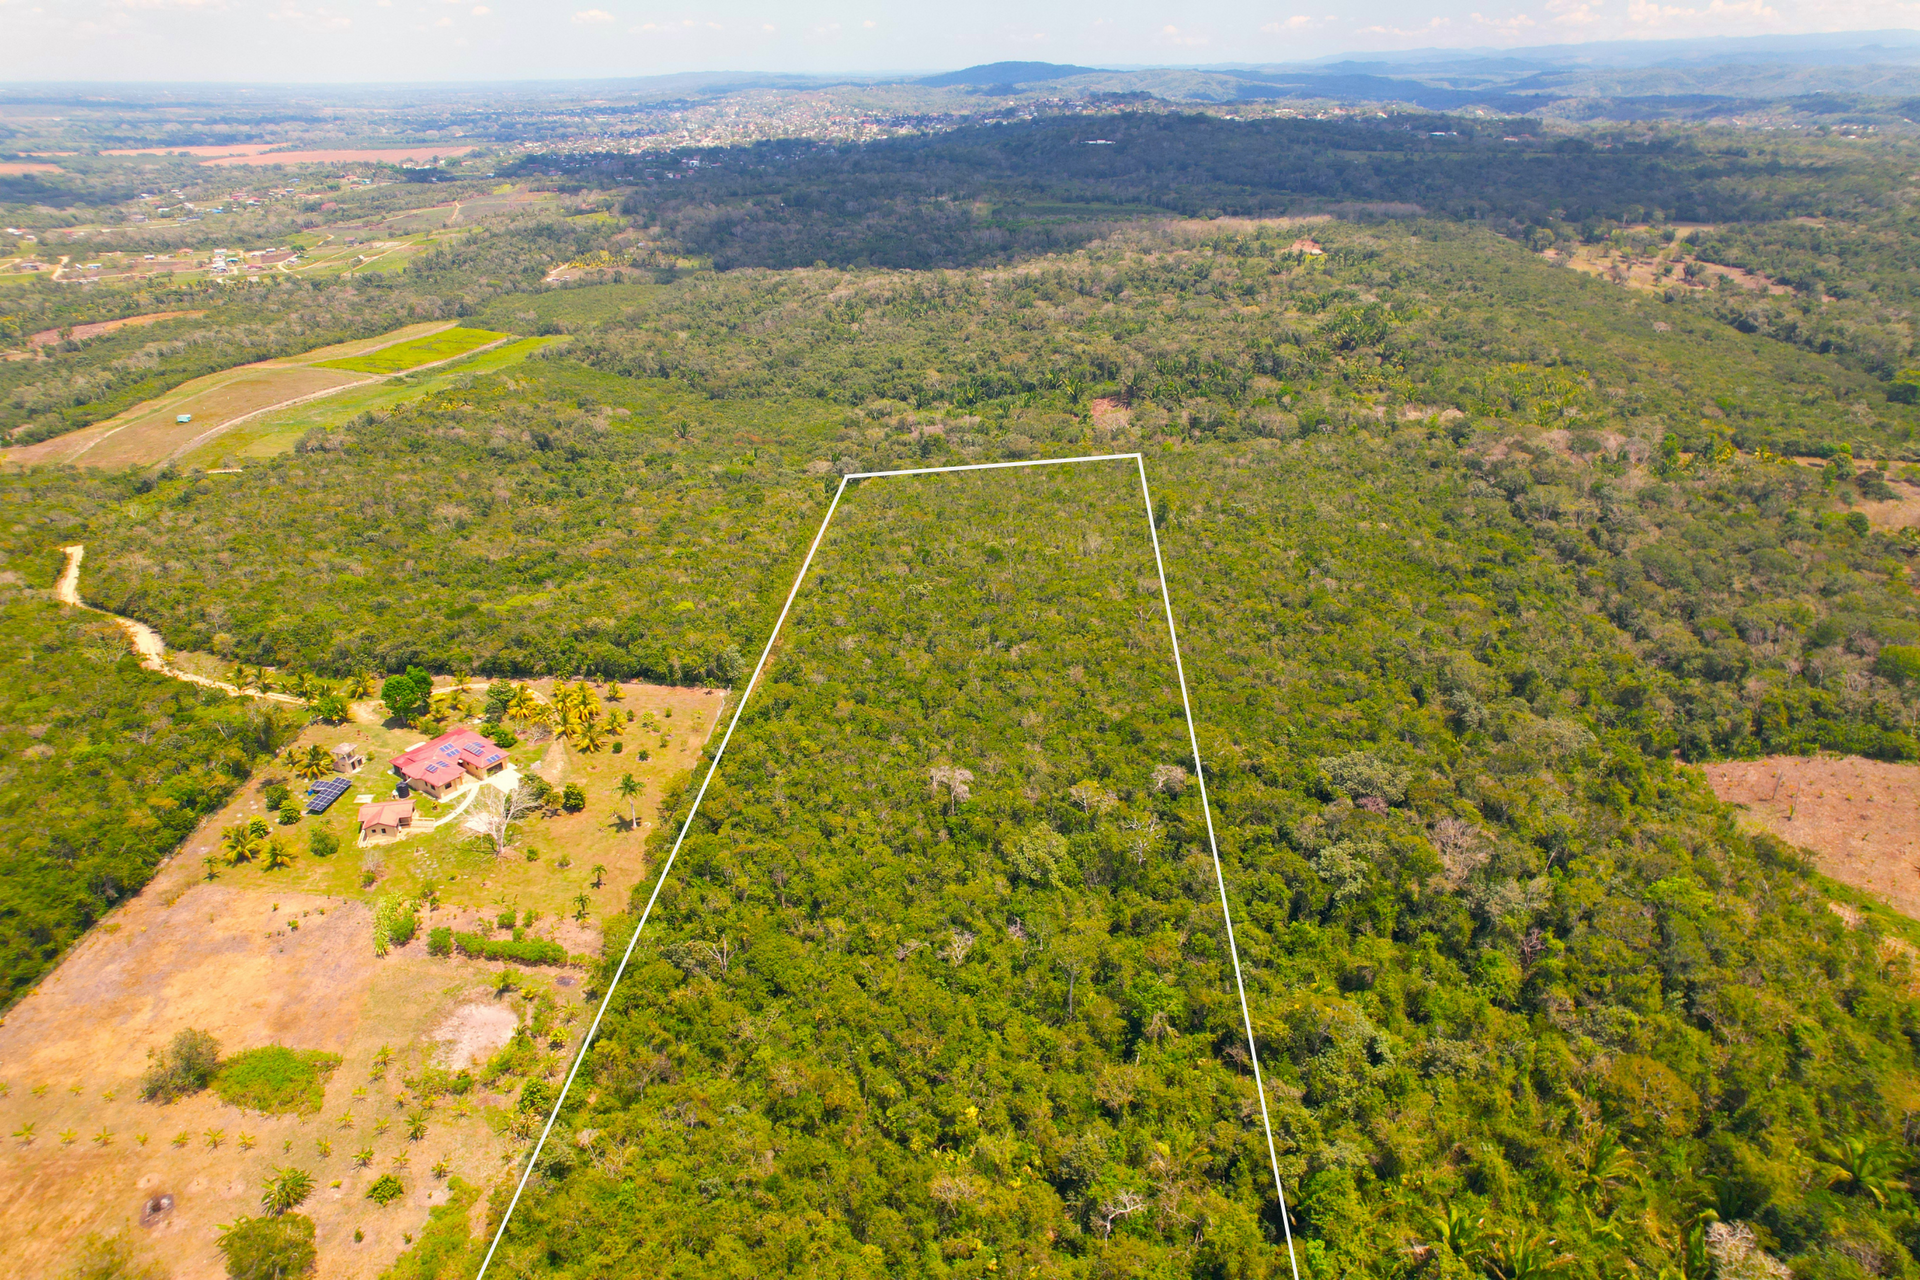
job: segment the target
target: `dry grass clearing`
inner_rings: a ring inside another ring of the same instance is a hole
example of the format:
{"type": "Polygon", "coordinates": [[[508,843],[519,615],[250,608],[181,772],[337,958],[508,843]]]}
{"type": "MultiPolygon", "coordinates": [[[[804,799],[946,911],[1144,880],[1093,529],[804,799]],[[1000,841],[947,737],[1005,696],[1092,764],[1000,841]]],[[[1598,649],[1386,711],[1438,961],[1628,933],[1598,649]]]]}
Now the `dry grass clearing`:
{"type": "MultiPolygon", "coordinates": [[[[496,1048],[520,1021],[521,997],[496,997],[485,965],[427,957],[420,941],[376,959],[370,944],[370,913],[361,903],[293,893],[263,894],[200,881],[185,859],[175,859],[145,892],[92,934],[0,1027],[0,1137],[0,1252],[24,1275],[54,1275],[88,1233],[123,1233],[140,1253],[165,1263],[176,1280],[223,1275],[216,1227],[257,1210],[262,1181],[274,1166],[293,1165],[312,1173],[318,1188],[308,1204],[327,1280],[372,1280],[400,1253],[448,1191],[429,1168],[444,1155],[453,1173],[483,1185],[499,1174],[513,1140],[496,1134],[512,1100],[479,1089],[455,1105],[443,1100],[429,1115],[424,1139],[407,1140],[403,1078],[436,1057],[448,1063],[466,1025],[479,1021],[482,1033],[464,1035],[468,1056],[496,1048]],[[317,1116],[267,1116],[226,1105],[211,1090],[166,1106],[139,1100],[147,1053],[188,1025],[212,1032],[228,1054],[273,1043],[341,1055],[317,1116]],[[384,1209],[365,1198],[373,1179],[397,1171],[407,1194],[384,1209]],[[143,1225],[143,1209],[162,1194],[174,1197],[171,1209],[143,1225]],[[396,1052],[384,1070],[375,1061],[383,1046],[396,1052]]],[[[531,978],[577,1010],[578,990],[531,978]]]]}
{"type": "MultiPolygon", "coordinates": [[[[141,1255],[163,1261],[176,1279],[221,1276],[216,1226],[256,1210],[262,1181],[274,1166],[293,1165],[312,1173],[318,1189],[303,1210],[315,1220],[322,1280],[374,1280],[448,1194],[430,1168],[444,1156],[455,1174],[484,1188],[502,1175],[519,1141],[506,1130],[515,1098],[482,1085],[429,1111],[425,1138],[409,1142],[406,1116],[420,1106],[403,1081],[428,1063],[457,1068],[484,1063],[522,1023],[534,995],[553,996],[568,1034],[577,1037],[589,1018],[578,969],[524,969],[519,991],[497,994],[498,965],[426,955],[426,933],[437,926],[476,931],[505,908],[537,914],[528,936],[550,938],[574,953],[597,952],[602,918],[625,907],[629,889],[649,873],[643,844],[668,781],[695,763],[724,703],[718,691],[627,684],[607,707],[621,716],[623,753],[580,754],[555,743],[527,743],[510,753],[518,766],[585,788],[584,812],[530,820],[509,856],[497,859],[457,823],[370,852],[357,850],[356,795],[391,795],[387,758],[421,740],[420,733],[386,722],[310,726],[297,745],[361,742],[372,758],[330,813],[272,829],[295,851],[290,868],[204,866],[226,825],[267,814],[259,785],[247,787],[207,822],[142,893],[112,914],[0,1026],[0,1253],[26,1275],[56,1275],[89,1232],[123,1232],[141,1255]],[[138,1099],[148,1054],[187,1026],[212,1032],[228,1054],[273,1043],[341,1055],[317,1116],[267,1116],[228,1106],[210,1091],[164,1107],[138,1099]],[[414,941],[380,959],[372,951],[372,902],[384,895],[414,896],[430,881],[439,892],[414,941]],[[382,1209],[365,1197],[374,1178],[393,1170],[406,1186],[406,1197],[382,1209]],[[627,771],[646,784],[636,830],[614,786],[627,771]],[[336,832],[343,848],[329,859],[306,852],[316,826],[336,832]],[[143,1208],[165,1194],[173,1208],[143,1224],[143,1208]],[[579,893],[589,895],[587,919],[574,918],[579,893]],[[378,868],[374,886],[360,884],[368,865],[378,868]],[[600,889],[592,888],[593,866],[605,867],[600,889]]],[[[423,815],[451,809],[423,801],[423,815]]]]}
{"type": "MultiPolygon", "coordinates": [[[[83,341],[127,327],[138,327],[169,319],[202,316],[205,311],[191,310],[172,310],[133,316],[112,320],[70,326],[69,339],[76,341],[83,341]]],[[[50,345],[64,340],[60,329],[49,329],[29,335],[29,344],[36,347],[50,345]]]]}
{"type": "Polygon", "coordinates": [[[1851,757],[1783,757],[1705,765],[1703,769],[1719,799],[1745,807],[1760,826],[1815,854],[1820,870],[1830,878],[1879,897],[1907,916],[1920,920],[1920,766],[1892,764],[1851,757]]]}

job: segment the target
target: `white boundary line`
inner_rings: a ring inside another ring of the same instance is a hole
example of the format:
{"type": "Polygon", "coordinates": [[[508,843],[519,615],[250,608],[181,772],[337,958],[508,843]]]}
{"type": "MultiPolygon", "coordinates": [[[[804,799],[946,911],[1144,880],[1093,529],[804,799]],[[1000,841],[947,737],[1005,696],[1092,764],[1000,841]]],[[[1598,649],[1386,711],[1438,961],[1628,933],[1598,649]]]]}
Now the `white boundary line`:
{"type": "Polygon", "coordinates": [[[736,704],[725,733],[582,1043],[533,1150],[529,1153],[521,1176],[475,1279],[483,1280],[612,998],[740,718],[762,672],[849,481],[1082,463],[1133,460],[1137,466],[1156,566],[1202,803],[1262,1120],[1293,1280],[1300,1280],[1253,1029],[1246,997],[1190,702],[1142,453],[1125,453],[852,473],[843,475],[755,667],[736,704]]]}

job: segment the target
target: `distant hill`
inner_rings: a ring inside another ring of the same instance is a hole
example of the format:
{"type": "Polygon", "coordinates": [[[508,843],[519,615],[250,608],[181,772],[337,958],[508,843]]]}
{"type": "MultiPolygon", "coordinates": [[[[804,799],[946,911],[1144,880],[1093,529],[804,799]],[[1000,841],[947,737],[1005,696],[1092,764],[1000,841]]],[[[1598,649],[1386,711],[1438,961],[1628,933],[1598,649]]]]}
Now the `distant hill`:
{"type": "Polygon", "coordinates": [[[1100,69],[1074,65],[1040,62],[1008,61],[980,65],[920,79],[914,83],[929,87],[1012,85],[1098,73],[1100,69]]]}

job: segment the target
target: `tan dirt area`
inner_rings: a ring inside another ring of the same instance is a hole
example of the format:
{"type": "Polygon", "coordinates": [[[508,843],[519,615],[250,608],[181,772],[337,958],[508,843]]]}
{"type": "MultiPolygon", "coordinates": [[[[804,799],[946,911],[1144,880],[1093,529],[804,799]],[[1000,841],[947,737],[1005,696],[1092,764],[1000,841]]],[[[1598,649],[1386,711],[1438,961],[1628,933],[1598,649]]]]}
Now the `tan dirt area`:
{"type": "Polygon", "coordinates": [[[269,143],[251,144],[203,145],[102,150],[100,154],[110,156],[168,155],[186,154],[201,157],[212,157],[259,154],[277,144],[269,143]]]}
{"type": "Polygon", "coordinates": [[[1616,252],[1610,244],[1578,245],[1571,249],[1554,248],[1546,250],[1541,256],[1575,270],[1633,288],[1648,291],[1710,289],[1716,277],[1724,276],[1745,290],[1773,295],[1789,295],[1794,291],[1758,273],[1699,261],[1700,275],[1691,281],[1682,274],[1686,265],[1695,261],[1684,237],[1645,255],[1616,252]]]}
{"type": "MultiPolygon", "coordinates": [[[[205,315],[203,310],[174,310],[127,317],[115,320],[96,322],[71,326],[71,340],[82,341],[127,327],[138,327],[169,319],[205,315]]],[[[59,329],[50,329],[31,334],[28,341],[34,347],[51,345],[64,340],[59,329]]]]}
{"type": "MultiPolygon", "coordinates": [[[[513,1139],[497,1137],[484,1114],[512,1104],[479,1088],[456,1106],[442,1099],[418,1143],[405,1137],[402,1078],[445,1049],[444,1023],[483,1028],[467,1036],[469,1052],[496,1049],[519,1021],[517,996],[495,997],[487,965],[427,957],[421,940],[378,959],[371,948],[370,912],[362,903],[290,892],[267,894],[202,882],[185,859],[175,859],[149,888],[88,937],[0,1026],[0,1142],[0,1251],[22,1275],[53,1275],[88,1232],[123,1233],[139,1254],[164,1262],[175,1280],[215,1280],[225,1272],[215,1244],[218,1226],[257,1210],[262,1181],[274,1166],[295,1165],[313,1174],[317,1190],[302,1210],[315,1220],[322,1280],[372,1280],[400,1253],[448,1192],[429,1166],[446,1155],[453,1173],[481,1185],[498,1175],[513,1139]],[[210,1090],[166,1106],[139,1100],[147,1053],[188,1025],[213,1033],[227,1054],[272,1043],[342,1055],[317,1116],[269,1116],[229,1106],[210,1090]],[[365,1198],[367,1185],[390,1170],[406,1185],[406,1197],[383,1209],[365,1198]],[[171,1194],[174,1206],[149,1226],[140,1221],[149,1199],[171,1194]],[[374,1058],[384,1045],[398,1051],[383,1071],[374,1058]],[[354,1157],[362,1147],[373,1152],[365,1166],[354,1157]]],[[[577,986],[555,993],[577,1004],[577,986]]]]}
{"type": "Polygon", "coordinates": [[[1780,757],[1704,765],[1702,769],[1720,800],[1745,807],[1754,822],[1795,845],[1814,852],[1820,871],[1837,881],[1878,896],[1908,917],[1920,919],[1920,766],[1884,763],[1855,757],[1780,757]]]}
{"type": "Polygon", "coordinates": [[[389,163],[407,159],[423,160],[433,156],[444,158],[462,156],[474,150],[473,146],[450,146],[433,144],[408,148],[311,150],[280,152],[257,152],[245,155],[224,155],[205,160],[211,166],[288,164],[295,165],[364,162],[389,163]]]}

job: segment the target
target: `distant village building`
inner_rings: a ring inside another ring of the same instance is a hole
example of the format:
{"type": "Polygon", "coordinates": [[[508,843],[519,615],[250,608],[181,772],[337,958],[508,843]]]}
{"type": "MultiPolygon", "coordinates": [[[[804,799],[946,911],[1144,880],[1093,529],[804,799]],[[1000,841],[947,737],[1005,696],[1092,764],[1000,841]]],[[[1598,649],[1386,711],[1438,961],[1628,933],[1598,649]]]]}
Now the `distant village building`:
{"type": "Polygon", "coordinates": [[[391,759],[393,770],[411,787],[437,800],[473,779],[483,779],[498,773],[508,765],[508,757],[505,751],[470,727],[461,726],[391,759]]]}
{"type": "Polygon", "coordinates": [[[410,798],[405,800],[394,800],[362,805],[359,810],[360,839],[364,843],[398,839],[412,826],[416,803],[410,798]]]}
{"type": "Polygon", "coordinates": [[[337,773],[350,774],[359,770],[367,761],[366,749],[357,743],[343,742],[334,746],[331,752],[333,768],[337,773]]]}

